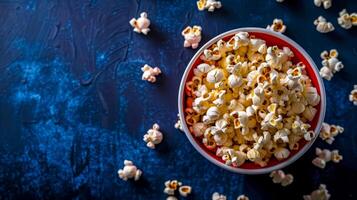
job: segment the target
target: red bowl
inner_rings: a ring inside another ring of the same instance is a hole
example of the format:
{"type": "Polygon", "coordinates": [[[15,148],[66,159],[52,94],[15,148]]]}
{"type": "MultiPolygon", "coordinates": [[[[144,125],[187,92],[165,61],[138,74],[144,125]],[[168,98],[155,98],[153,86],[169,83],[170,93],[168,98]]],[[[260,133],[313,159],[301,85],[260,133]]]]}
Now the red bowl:
{"type": "Polygon", "coordinates": [[[239,28],[221,34],[215,37],[201,47],[193,57],[187,67],[182,78],[179,91],[178,100],[179,113],[182,123],[183,129],[187,137],[196,150],[203,156],[216,165],[233,172],[245,174],[259,174],[268,173],[275,170],[283,168],[292,163],[302,156],[313,144],[319,133],[325,116],[326,104],[326,100],[325,89],[317,67],[311,58],[302,47],[289,38],[282,34],[265,29],[259,28],[239,28]],[[193,69],[202,62],[200,57],[203,53],[203,51],[221,39],[228,40],[237,33],[242,31],[247,32],[252,36],[253,35],[257,38],[265,40],[268,46],[276,45],[280,48],[285,47],[289,47],[294,54],[292,61],[294,63],[302,62],[306,67],[306,74],[310,77],[312,84],[317,90],[321,98],[320,103],[315,108],[317,109],[317,113],[312,121],[310,122],[311,128],[316,133],[316,137],[312,140],[308,142],[304,140],[299,141],[299,150],[292,150],[289,157],[285,160],[279,161],[273,157],[268,163],[267,166],[263,167],[251,162],[246,162],[242,165],[238,167],[229,166],[225,164],[221,158],[215,155],[215,152],[211,151],[205,147],[201,141],[202,138],[196,138],[189,130],[185,120],[185,108],[191,104],[191,100],[186,96],[185,89],[186,82],[192,79],[193,73],[193,69]]]}

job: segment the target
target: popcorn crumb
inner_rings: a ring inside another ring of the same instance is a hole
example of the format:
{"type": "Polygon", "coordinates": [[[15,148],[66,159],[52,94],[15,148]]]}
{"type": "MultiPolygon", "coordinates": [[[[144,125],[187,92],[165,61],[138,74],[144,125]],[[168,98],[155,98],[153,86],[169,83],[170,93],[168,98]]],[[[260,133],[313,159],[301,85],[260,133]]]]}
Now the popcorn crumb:
{"type": "Polygon", "coordinates": [[[320,56],[322,60],[322,62],[321,62],[323,67],[320,69],[320,73],[321,77],[326,79],[327,80],[331,80],[331,79],[335,73],[339,72],[340,70],[344,68],[344,66],[342,62],[338,59],[338,51],[335,49],[331,49],[329,52],[325,50],[326,51],[321,52],[320,56]]]}
{"type": "Polygon", "coordinates": [[[357,13],[354,12],[354,13],[349,14],[346,9],[343,9],[340,13],[339,11],[338,23],[341,27],[345,29],[349,29],[353,27],[351,26],[357,26],[357,13]]]}
{"type": "Polygon", "coordinates": [[[214,192],[212,195],[212,200],[227,200],[226,196],[218,193],[219,192],[214,192]]]}
{"type": "Polygon", "coordinates": [[[324,9],[327,9],[331,7],[332,5],[332,0],[314,0],[314,2],[315,6],[319,7],[323,6],[324,9]]]}
{"type": "Polygon", "coordinates": [[[197,6],[200,11],[202,11],[206,9],[210,12],[212,12],[216,9],[218,9],[222,7],[222,5],[220,1],[214,0],[201,0],[197,1],[197,6]]]}
{"type": "Polygon", "coordinates": [[[278,32],[280,33],[284,33],[286,31],[286,27],[283,22],[283,20],[275,18],[273,21],[273,24],[272,25],[268,25],[267,28],[268,29],[272,31],[278,32]]]}
{"type": "Polygon", "coordinates": [[[357,106],[357,85],[354,85],[354,88],[351,92],[349,96],[349,100],[352,102],[353,102],[354,105],[357,106]]]}
{"type": "Polygon", "coordinates": [[[305,200],[329,200],[331,196],[328,191],[326,187],[326,185],[322,184],[321,183],[318,189],[313,191],[310,195],[304,195],[303,198],[305,200]]]}
{"type": "Polygon", "coordinates": [[[157,67],[153,68],[146,64],[141,69],[143,73],[142,78],[142,80],[145,80],[152,83],[156,82],[156,76],[160,74],[161,74],[161,70],[157,67]]]}
{"type": "Polygon", "coordinates": [[[162,142],[163,138],[163,134],[159,131],[160,128],[158,124],[155,123],[152,128],[147,131],[147,134],[144,135],[143,139],[146,143],[147,141],[147,147],[152,148],[150,149],[155,149],[155,145],[156,145],[162,142]]]}
{"type": "Polygon", "coordinates": [[[125,181],[127,181],[129,179],[134,179],[135,181],[139,180],[141,175],[142,175],[142,171],[135,166],[132,161],[128,160],[124,160],[124,167],[123,169],[119,169],[118,172],[119,178],[120,178],[125,181]]]}
{"type": "Polygon", "coordinates": [[[289,185],[293,182],[294,178],[291,174],[285,174],[282,170],[279,170],[271,172],[270,177],[272,177],[273,184],[274,183],[280,183],[283,187],[284,185],[284,187],[289,185]]]}
{"type": "Polygon", "coordinates": [[[192,47],[190,48],[195,49],[198,47],[199,43],[201,40],[201,34],[202,28],[199,26],[196,25],[192,27],[191,26],[187,26],[182,32],[182,36],[183,36],[185,40],[184,43],[184,47],[192,47]]]}
{"type": "Polygon", "coordinates": [[[336,136],[344,132],[344,128],[340,126],[336,125],[331,125],[325,122],[323,122],[322,127],[320,133],[320,138],[325,141],[329,144],[332,144],[334,141],[336,136]]]}
{"type": "Polygon", "coordinates": [[[147,16],[147,14],[146,12],[142,12],[140,15],[140,17],[138,19],[132,18],[129,23],[134,28],[134,32],[140,33],[144,33],[142,34],[147,35],[150,30],[149,25],[150,27],[150,21],[147,16]]]}
{"type": "Polygon", "coordinates": [[[335,29],[332,23],[328,22],[324,17],[320,16],[315,20],[314,21],[314,25],[316,26],[316,30],[321,33],[327,33],[333,31],[335,29]]]}

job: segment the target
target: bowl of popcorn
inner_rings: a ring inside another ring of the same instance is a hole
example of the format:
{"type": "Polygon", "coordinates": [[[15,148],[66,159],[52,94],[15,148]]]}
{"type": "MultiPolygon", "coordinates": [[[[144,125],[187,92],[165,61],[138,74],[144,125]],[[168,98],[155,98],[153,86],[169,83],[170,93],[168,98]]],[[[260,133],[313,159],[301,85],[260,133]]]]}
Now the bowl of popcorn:
{"type": "Polygon", "coordinates": [[[260,28],[240,28],[220,34],[201,47],[191,60],[184,73],[180,85],[178,102],[180,119],[182,119],[182,127],[189,140],[196,150],[212,163],[230,171],[245,174],[263,174],[282,168],[294,162],[310,148],[318,135],[325,115],[326,103],[326,98],[324,86],[315,63],[303,48],[283,34],[260,28]]]}

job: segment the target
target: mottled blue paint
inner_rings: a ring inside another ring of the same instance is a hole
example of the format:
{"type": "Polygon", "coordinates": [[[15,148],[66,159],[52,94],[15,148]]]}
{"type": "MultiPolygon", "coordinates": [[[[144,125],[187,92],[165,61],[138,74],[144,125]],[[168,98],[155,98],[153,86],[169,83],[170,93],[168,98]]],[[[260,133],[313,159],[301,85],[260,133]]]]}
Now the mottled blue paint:
{"type": "Polygon", "coordinates": [[[172,0],[168,1],[128,0],[58,1],[26,0],[22,1],[0,1],[0,195],[1,199],[164,199],[163,184],[167,179],[178,179],[194,188],[190,199],[209,199],[214,191],[226,194],[231,200],[243,192],[254,200],[269,199],[299,199],[317,187],[319,183],[325,183],[334,199],[356,199],[357,194],[353,184],[346,185],[344,181],[357,179],[357,136],[356,132],[357,110],[348,100],[348,94],[357,80],[356,56],[357,52],[356,28],[347,31],[338,26],[336,20],[339,11],[346,7],[349,11],[357,11],[357,1],[333,1],[333,7],[327,10],[313,6],[313,1],[286,0],[282,5],[272,0],[222,0],[223,8],[213,13],[199,12],[195,6],[195,1],[172,0]],[[345,159],[339,164],[329,164],[324,171],[313,167],[310,162],[314,155],[313,149],[286,170],[295,176],[294,184],[285,188],[272,184],[268,176],[247,176],[230,173],[213,165],[196,152],[183,134],[173,128],[177,112],[177,93],[182,73],[196,50],[183,48],[181,31],[185,26],[198,24],[203,27],[203,43],[218,34],[237,27],[252,26],[264,27],[276,17],[282,18],[288,26],[287,35],[301,44],[319,65],[319,53],[326,49],[337,48],[346,67],[329,82],[325,81],[328,107],[325,121],[342,125],[346,132],[339,136],[331,147],[318,139],[315,146],[340,149],[345,159]],[[124,159],[133,160],[145,173],[139,182],[124,182],[117,177],[117,170],[122,167],[124,159]],[[147,11],[152,24],[150,35],[144,36],[133,32],[128,23],[131,17],[136,17],[143,11],[147,11]],[[159,123],[164,133],[164,141],[154,150],[148,149],[142,139],[143,135],[155,122],[159,123]],[[150,84],[141,80],[141,68],[145,63],[160,67],[163,72],[156,84],[150,84]],[[322,14],[336,26],[336,32],[323,35],[314,30],[313,19],[322,14]]]}

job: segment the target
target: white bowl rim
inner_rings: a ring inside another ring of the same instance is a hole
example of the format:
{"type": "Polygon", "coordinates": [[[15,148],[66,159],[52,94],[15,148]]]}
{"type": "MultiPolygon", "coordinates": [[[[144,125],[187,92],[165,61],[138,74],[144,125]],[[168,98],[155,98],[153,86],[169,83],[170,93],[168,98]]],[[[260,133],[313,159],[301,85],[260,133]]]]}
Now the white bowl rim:
{"type": "Polygon", "coordinates": [[[319,74],[319,71],[316,65],[312,59],[302,47],[294,41],[288,37],[280,33],[275,32],[267,29],[254,27],[244,27],[235,29],[222,33],[210,40],[199,49],[192,58],[186,68],[181,80],[178,97],[178,102],[179,116],[181,120],[183,129],[186,135],[190,142],[199,153],[204,157],[214,164],[229,171],[237,173],[254,175],[257,174],[263,174],[286,167],[294,162],[298,159],[304,154],[308,151],[318,137],[325,116],[326,106],[326,99],[325,88],[322,80],[319,74]],[[195,61],[201,54],[203,50],[207,48],[220,39],[226,37],[224,36],[235,34],[242,31],[247,32],[251,32],[262,33],[274,36],[281,39],[295,47],[306,59],[315,73],[320,89],[321,102],[320,103],[320,113],[318,121],[314,131],[316,133],[316,137],[310,141],[301,149],[294,155],[286,160],[278,164],[269,167],[253,169],[236,168],[225,164],[217,160],[210,155],[198,145],[188,128],[185,119],[183,110],[184,106],[184,98],[185,86],[186,80],[191,69],[195,61]]]}

